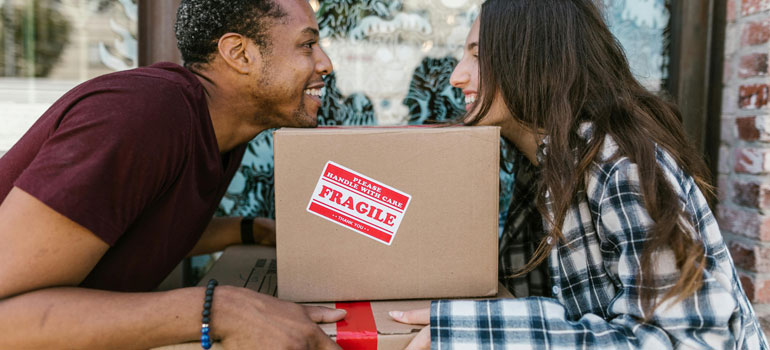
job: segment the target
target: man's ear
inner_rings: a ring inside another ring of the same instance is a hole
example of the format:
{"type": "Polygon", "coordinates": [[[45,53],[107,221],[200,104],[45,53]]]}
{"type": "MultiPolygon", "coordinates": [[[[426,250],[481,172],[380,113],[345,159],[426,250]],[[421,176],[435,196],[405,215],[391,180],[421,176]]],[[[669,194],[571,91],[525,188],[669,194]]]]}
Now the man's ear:
{"type": "Polygon", "coordinates": [[[242,35],[235,33],[226,33],[218,40],[218,51],[225,63],[237,72],[241,74],[247,74],[254,69],[254,64],[261,65],[262,58],[259,50],[250,49],[248,45],[252,42],[242,35]]]}

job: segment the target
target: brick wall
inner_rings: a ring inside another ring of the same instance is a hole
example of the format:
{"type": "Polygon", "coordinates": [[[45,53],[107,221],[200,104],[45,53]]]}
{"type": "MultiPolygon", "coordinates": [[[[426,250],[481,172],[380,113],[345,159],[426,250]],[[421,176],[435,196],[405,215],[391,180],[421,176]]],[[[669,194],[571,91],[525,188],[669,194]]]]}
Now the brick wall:
{"type": "Polygon", "coordinates": [[[770,0],[727,0],[727,18],[721,134],[718,174],[718,186],[720,202],[717,208],[717,217],[739,273],[741,281],[748,296],[754,304],[766,333],[770,330],[770,104],[770,76],[768,72],[768,55],[770,51],[770,0]]]}

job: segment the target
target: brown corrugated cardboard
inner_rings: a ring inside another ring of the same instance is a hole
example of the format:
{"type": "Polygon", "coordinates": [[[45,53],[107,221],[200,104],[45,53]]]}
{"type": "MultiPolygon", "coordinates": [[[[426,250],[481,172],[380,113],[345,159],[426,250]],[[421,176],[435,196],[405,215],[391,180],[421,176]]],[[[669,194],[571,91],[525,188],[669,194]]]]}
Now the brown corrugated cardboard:
{"type": "MultiPolygon", "coordinates": [[[[234,246],[227,249],[209,272],[201,281],[200,285],[205,285],[210,278],[215,278],[222,284],[246,287],[265,294],[276,295],[275,249],[257,246],[234,246]]],[[[393,321],[387,312],[394,310],[410,310],[430,307],[430,300],[399,300],[395,301],[378,301],[370,303],[373,318],[376,325],[377,345],[377,350],[389,350],[404,349],[421,328],[420,326],[408,325],[393,321]]],[[[187,343],[157,348],[153,350],[193,350],[200,349],[200,343],[187,343]]],[[[337,335],[337,324],[332,323],[318,325],[324,332],[336,341],[337,335]]],[[[501,285],[496,298],[512,298],[511,294],[501,285]]],[[[313,305],[320,305],[330,307],[335,307],[335,303],[313,303],[313,305]]],[[[223,349],[219,343],[215,343],[212,348],[219,350],[223,349]]]]}
{"type": "Polygon", "coordinates": [[[366,128],[280,129],[274,135],[278,273],[278,294],[283,299],[304,302],[494,296],[497,291],[497,245],[499,157],[499,129],[495,127],[425,127],[419,128],[366,128]]]}

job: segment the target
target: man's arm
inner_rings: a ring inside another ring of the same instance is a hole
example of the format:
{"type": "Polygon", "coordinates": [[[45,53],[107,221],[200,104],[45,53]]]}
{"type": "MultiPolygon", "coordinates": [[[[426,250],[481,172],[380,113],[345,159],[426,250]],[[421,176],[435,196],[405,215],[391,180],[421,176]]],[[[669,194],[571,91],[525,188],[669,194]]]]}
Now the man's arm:
{"type": "MultiPolygon", "coordinates": [[[[192,256],[220,251],[228,246],[241,243],[241,217],[213,217],[200,239],[188,255],[192,256]]],[[[254,241],[258,244],[271,246],[275,245],[275,221],[268,218],[255,218],[253,224],[253,229],[254,241]]]]}
{"type": "MultiPolygon", "coordinates": [[[[202,304],[205,289],[198,287],[155,293],[119,293],[85,289],[76,287],[88,274],[109,247],[88,230],[58,213],[22,190],[14,188],[0,206],[0,256],[4,257],[0,269],[0,325],[0,348],[27,349],[75,348],[82,349],[126,349],[147,348],[199,339],[202,304]]],[[[303,307],[241,288],[221,286],[216,289],[212,308],[211,335],[222,341],[226,349],[250,348],[258,344],[271,348],[338,348],[312,321],[335,321],[345,314],[325,309],[303,307]]]]}

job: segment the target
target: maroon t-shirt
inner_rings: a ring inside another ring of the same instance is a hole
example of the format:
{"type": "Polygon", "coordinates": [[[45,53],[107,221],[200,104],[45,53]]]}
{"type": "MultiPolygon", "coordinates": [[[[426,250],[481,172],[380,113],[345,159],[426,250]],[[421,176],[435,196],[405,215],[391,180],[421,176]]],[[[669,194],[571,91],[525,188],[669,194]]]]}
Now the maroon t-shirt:
{"type": "Polygon", "coordinates": [[[223,155],[219,152],[202,85],[192,73],[177,64],[163,63],[151,66],[105,75],[83,83],[67,93],[50,107],[21,139],[0,160],[0,202],[15,185],[35,197],[56,211],[88,229],[111,246],[80,286],[90,288],[123,291],[146,291],[154,289],[196,244],[216,209],[243,156],[245,144],[223,155]]]}

